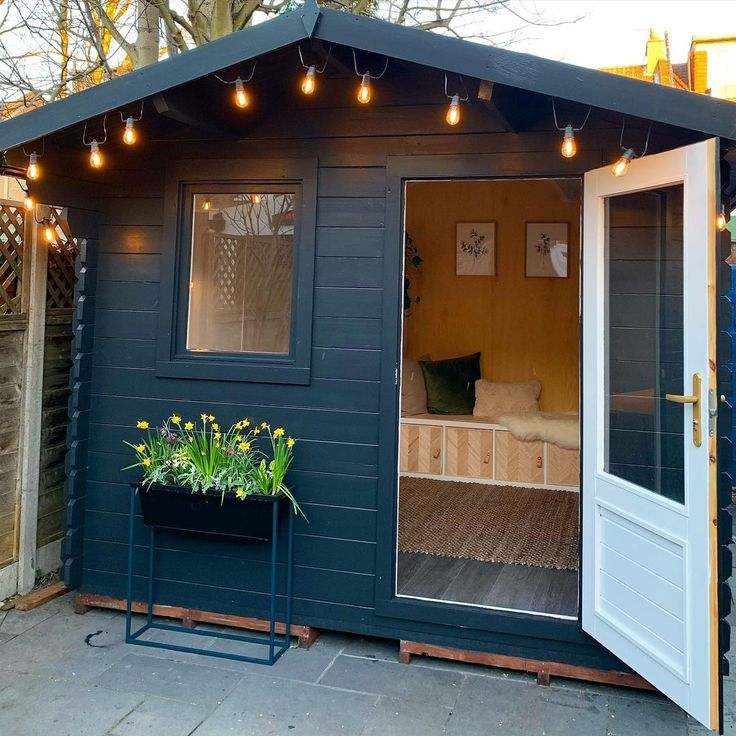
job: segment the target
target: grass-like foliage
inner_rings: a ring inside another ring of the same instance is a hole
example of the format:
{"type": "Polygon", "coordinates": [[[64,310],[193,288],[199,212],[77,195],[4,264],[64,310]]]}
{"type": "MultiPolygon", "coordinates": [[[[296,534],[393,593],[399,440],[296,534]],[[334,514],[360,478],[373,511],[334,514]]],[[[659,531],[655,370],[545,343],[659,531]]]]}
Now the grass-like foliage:
{"type": "Polygon", "coordinates": [[[152,428],[147,420],[139,420],[136,427],[145,432],[138,443],[124,442],[135,452],[136,462],[126,468],[142,468],[144,485],[161,484],[188,487],[194,493],[203,493],[212,490],[244,499],[253,494],[282,495],[289,499],[295,512],[302,511],[293,493],[286,484],[286,476],[293,459],[294,439],[286,436],[285,428],[280,427],[272,429],[266,421],[254,426],[248,418],[235,422],[227,429],[221,428],[213,414],[202,414],[199,422],[185,421],[175,413],[159,426],[152,428]]]}

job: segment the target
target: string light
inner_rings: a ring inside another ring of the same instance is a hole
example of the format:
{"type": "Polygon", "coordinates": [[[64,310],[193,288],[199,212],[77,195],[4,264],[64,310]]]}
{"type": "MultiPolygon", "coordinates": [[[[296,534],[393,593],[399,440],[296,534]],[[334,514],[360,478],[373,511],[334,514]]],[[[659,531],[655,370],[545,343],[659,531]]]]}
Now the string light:
{"type": "Polygon", "coordinates": [[[352,49],[354,64],[355,75],[361,78],[361,82],[357,92],[357,98],[358,102],[364,105],[368,104],[372,99],[371,80],[379,80],[386,72],[388,65],[388,57],[385,58],[385,64],[383,69],[379,75],[372,75],[369,70],[362,72],[358,70],[356,54],[354,49],[352,49]]]}
{"type": "Polygon", "coordinates": [[[99,147],[107,141],[106,116],[103,119],[103,139],[99,141],[95,138],[88,142],[86,137],[87,131],[87,123],[85,123],[83,134],[83,144],[90,148],[89,162],[91,167],[97,169],[101,168],[103,166],[104,160],[99,147]]]}
{"type": "Polygon", "coordinates": [[[28,179],[34,181],[39,179],[40,175],[40,168],[38,164],[38,156],[35,151],[30,154],[28,166],[26,171],[26,175],[28,179]]]}
{"type": "Polygon", "coordinates": [[[90,165],[94,168],[101,168],[103,164],[103,159],[99,148],[99,144],[96,139],[93,139],[90,146],[90,165]]]}
{"type": "Polygon", "coordinates": [[[716,223],[718,230],[721,232],[725,231],[727,226],[727,221],[725,207],[722,203],[720,212],[717,216],[716,223]]]}
{"type": "Polygon", "coordinates": [[[240,108],[246,108],[249,104],[249,98],[245,90],[244,85],[242,80],[239,76],[235,81],[235,101],[236,105],[240,108]]]}
{"type": "Polygon", "coordinates": [[[314,93],[316,86],[315,75],[316,77],[316,69],[314,65],[308,67],[301,85],[301,91],[308,96],[314,93]]]}
{"type": "Polygon", "coordinates": [[[134,145],[137,140],[137,132],[135,129],[135,124],[141,120],[143,115],[143,102],[141,102],[140,112],[137,117],[130,116],[124,117],[122,112],[120,112],[120,118],[125,124],[124,131],[122,137],[123,142],[127,145],[134,145]]]}
{"type": "Polygon", "coordinates": [[[464,91],[464,95],[462,99],[458,93],[450,94],[448,91],[448,77],[446,72],[444,75],[444,88],[446,97],[451,100],[451,101],[446,114],[446,120],[447,124],[454,126],[458,124],[461,118],[460,103],[468,100],[468,95],[464,80],[462,76],[459,77],[464,91]]]}
{"type": "Polygon", "coordinates": [[[209,198],[205,198],[203,201],[203,205],[202,206],[204,211],[209,211],[211,208],[211,202],[209,198]]]}
{"type": "Polygon", "coordinates": [[[43,234],[44,238],[48,244],[55,244],[55,231],[51,224],[49,220],[43,220],[43,234]]]}
{"type": "Polygon", "coordinates": [[[624,146],[623,142],[625,127],[625,117],[622,120],[622,128],[620,138],[620,147],[623,152],[619,159],[613,165],[611,171],[614,176],[620,177],[626,174],[630,166],[631,161],[635,158],[646,155],[648,148],[653,122],[650,122],[644,146],[642,153],[638,157],[633,148],[624,146]]]}
{"type": "Polygon", "coordinates": [[[24,207],[26,211],[32,211],[34,207],[34,203],[35,205],[33,198],[29,195],[27,193],[24,199],[24,207]]]}
{"type": "Polygon", "coordinates": [[[575,139],[575,132],[581,131],[586,125],[593,107],[589,107],[588,111],[582,123],[579,127],[575,127],[571,124],[568,124],[563,127],[559,125],[556,110],[555,101],[553,97],[552,102],[554,124],[558,131],[563,132],[563,138],[560,150],[561,155],[566,158],[573,158],[577,152],[577,143],[575,139]]]}
{"type": "Polygon", "coordinates": [[[251,195],[250,200],[251,198],[251,203],[255,205],[260,205],[262,201],[262,198],[260,194],[255,193],[251,195]]]}
{"type": "Polygon", "coordinates": [[[362,77],[361,83],[359,87],[357,97],[358,101],[362,104],[367,104],[371,101],[371,97],[370,80],[371,78],[369,74],[364,74],[362,77]]]}

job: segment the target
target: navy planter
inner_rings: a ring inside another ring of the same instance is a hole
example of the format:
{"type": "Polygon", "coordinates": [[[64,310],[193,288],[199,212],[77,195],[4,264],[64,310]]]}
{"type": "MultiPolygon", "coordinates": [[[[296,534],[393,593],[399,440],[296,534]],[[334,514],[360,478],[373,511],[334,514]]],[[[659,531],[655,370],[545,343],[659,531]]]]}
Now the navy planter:
{"type": "Polygon", "coordinates": [[[255,494],[241,500],[231,494],[225,494],[223,499],[222,492],[212,489],[202,493],[192,493],[188,487],[153,484],[147,487],[141,484],[137,488],[144,524],[172,531],[242,538],[257,541],[271,541],[273,536],[273,516],[275,503],[279,524],[289,510],[289,500],[279,496],[255,494]]]}

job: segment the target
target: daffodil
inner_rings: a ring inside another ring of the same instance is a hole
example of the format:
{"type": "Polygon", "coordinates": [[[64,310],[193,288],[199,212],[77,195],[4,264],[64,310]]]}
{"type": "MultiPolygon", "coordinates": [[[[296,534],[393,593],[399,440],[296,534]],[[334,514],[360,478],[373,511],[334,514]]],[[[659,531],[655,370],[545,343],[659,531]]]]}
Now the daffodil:
{"type": "Polygon", "coordinates": [[[273,437],[276,438],[282,437],[285,433],[285,432],[284,428],[281,427],[277,428],[273,431],[273,437]]]}
{"type": "Polygon", "coordinates": [[[238,442],[242,442],[243,440],[243,436],[239,433],[235,435],[235,441],[238,442]]]}
{"type": "Polygon", "coordinates": [[[268,427],[267,421],[266,423],[265,421],[260,424],[261,428],[264,429],[268,427]]]}
{"type": "Polygon", "coordinates": [[[181,416],[175,414],[171,416],[171,421],[176,424],[180,424],[181,422],[181,416]]]}
{"type": "Polygon", "coordinates": [[[148,467],[150,466],[152,461],[151,460],[151,459],[147,457],[145,458],[144,458],[142,462],[144,466],[148,467]]]}
{"type": "Polygon", "coordinates": [[[190,431],[194,429],[194,424],[190,421],[189,421],[185,423],[184,428],[185,430],[190,431]]]}
{"type": "Polygon", "coordinates": [[[246,418],[247,419],[244,419],[242,423],[244,428],[250,426],[250,420],[246,418]]]}
{"type": "Polygon", "coordinates": [[[242,422],[238,422],[233,425],[234,429],[238,430],[242,430],[243,428],[242,422]]]}
{"type": "Polygon", "coordinates": [[[188,436],[188,440],[191,444],[194,440],[195,439],[191,436],[188,436]]]}
{"type": "Polygon", "coordinates": [[[137,445],[136,444],[135,448],[137,452],[141,453],[145,451],[145,444],[141,443],[137,445]]]}
{"type": "Polygon", "coordinates": [[[205,422],[207,421],[208,417],[208,415],[206,414],[201,414],[200,416],[202,421],[205,422]]]}
{"type": "Polygon", "coordinates": [[[237,445],[239,449],[244,452],[250,449],[251,447],[251,443],[244,441],[237,445]]]}
{"type": "Polygon", "coordinates": [[[295,441],[293,438],[289,437],[286,442],[287,446],[287,447],[291,449],[295,445],[295,441]]]}
{"type": "Polygon", "coordinates": [[[218,423],[213,422],[211,426],[213,427],[211,428],[217,432],[219,431],[220,427],[218,423]]]}
{"type": "Polygon", "coordinates": [[[242,487],[238,487],[235,492],[238,499],[243,499],[246,497],[246,493],[242,487]]]}
{"type": "MultiPolygon", "coordinates": [[[[221,439],[222,435],[219,431],[214,434],[214,437],[217,442],[218,441],[221,439]]],[[[215,426],[214,424],[213,427],[215,426]]]]}
{"type": "Polygon", "coordinates": [[[145,420],[141,420],[137,421],[136,427],[140,429],[148,429],[149,427],[149,422],[145,420]]]}
{"type": "Polygon", "coordinates": [[[209,421],[211,422],[215,420],[215,416],[210,414],[209,416],[208,414],[209,421]]]}
{"type": "Polygon", "coordinates": [[[258,435],[260,433],[260,429],[256,427],[253,431],[254,436],[255,435],[258,435]]]}

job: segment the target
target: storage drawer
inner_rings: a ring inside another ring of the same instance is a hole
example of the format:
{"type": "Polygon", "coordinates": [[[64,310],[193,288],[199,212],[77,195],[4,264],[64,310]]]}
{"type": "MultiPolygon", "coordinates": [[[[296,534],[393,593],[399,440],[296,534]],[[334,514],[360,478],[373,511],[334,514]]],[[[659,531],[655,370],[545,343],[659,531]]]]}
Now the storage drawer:
{"type": "Polygon", "coordinates": [[[558,485],[579,486],[580,455],[578,450],[563,449],[555,445],[548,443],[547,448],[547,483],[551,485],[558,485]]]}
{"type": "Polygon", "coordinates": [[[442,426],[402,424],[400,434],[400,472],[420,473],[438,475],[442,473],[442,426]]]}
{"type": "Polygon", "coordinates": [[[445,465],[445,475],[452,477],[485,478],[489,479],[493,478],[493,430],[480,430],[454,427],[448,426],[446,430],[445,465]]]}
{"type": "Polygon", "coordinates": [[[512,482],[544,483],[544,443],[540,441],[520,441],[516,439],[507,431],[495,431],[495,479],[512,482]]]}

